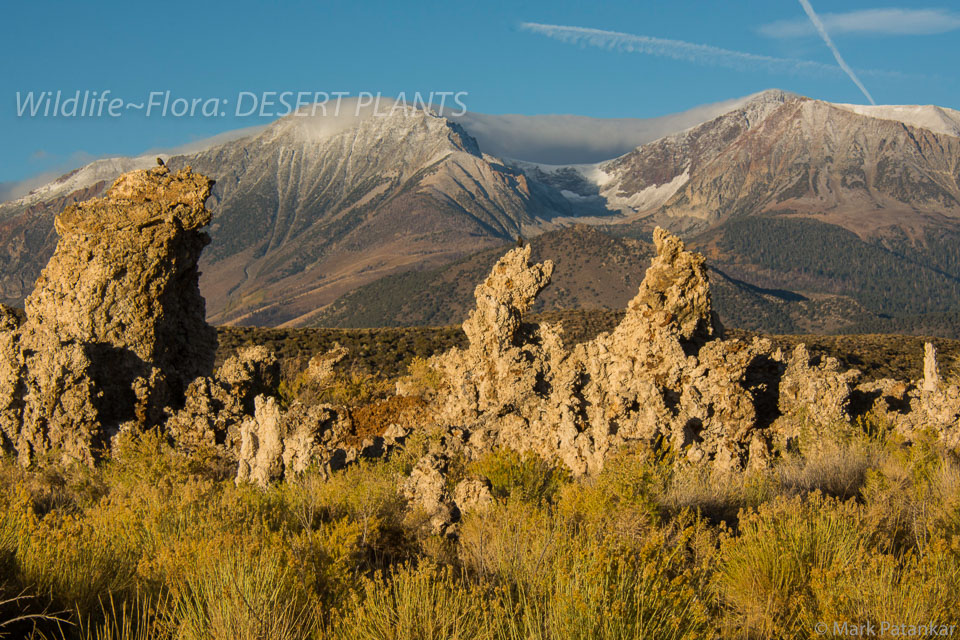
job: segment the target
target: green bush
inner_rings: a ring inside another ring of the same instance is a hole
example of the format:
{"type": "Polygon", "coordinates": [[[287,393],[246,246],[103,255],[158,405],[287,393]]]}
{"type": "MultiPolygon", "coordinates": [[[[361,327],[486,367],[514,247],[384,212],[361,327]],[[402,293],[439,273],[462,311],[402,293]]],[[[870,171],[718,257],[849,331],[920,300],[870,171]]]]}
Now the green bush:
{"type": "Polygon", "coordinates": [[[502,448],[485,455],[469,466],[468,470],[489,480],[494,498],[505,499],[512,497],[535,504],[546,504],[553,501],[561,487],[569,481],[569,473],[562,464],[549,462],[532,453],[518,453],[511,449],[502,448]]]}

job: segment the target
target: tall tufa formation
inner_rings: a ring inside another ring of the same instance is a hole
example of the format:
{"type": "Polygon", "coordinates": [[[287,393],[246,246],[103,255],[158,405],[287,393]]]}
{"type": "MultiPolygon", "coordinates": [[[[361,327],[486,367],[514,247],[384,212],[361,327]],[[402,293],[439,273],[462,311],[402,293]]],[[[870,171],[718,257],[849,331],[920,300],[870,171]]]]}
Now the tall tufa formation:
{"type": "Polygon", "coordinates": [[[62,458],[93,462],[96,449],[123,426],[145,426],[161,422],[165,405],[180,406],[186,386],[197,376],[211,371],[216,347],[216,331],[205,322],[205,304],[199,290],[197,261],[209,238],[201,229],[211,221],[204,204],[213,182],[187,168],[175,173],[160,165],[152,170],[131,172],[120,177],[104,197],[73,205],[59,215],[54,226],[61,240],[27,300],[25,320],[6,312],[0,326],[0,428],[3,444],[16,450],[22,463],[56,451],[62,458]]]}
{"type": "Polygon", "coordinates": [[[498,262],[488,279],[476,289],[477,306],[463,326],[470,343],[467,349],[454,349],[430,361],[449,385],[437,411],[440,422],[463,435],[466,451],[478,453],[498,445],[561,460],[577,474],[600,469],[606,456],[624,443],[670,441],[685,449],[691,461],[710,460],[723,467],[741,468],[751,456],[764,457],[767,440],[753,428],[759,422],[757,404],[772,404],[766,397],[775,392],[772,385],[764,386],[759,371],[771,368],[767,342],[719,341],[722,330],[712,309],[707,275],[702,256],[687,251],[679,239],[658,228],[654,235],[658,253],[619,327],[571,350],[564,348],[560,326],[524,324],[523,315],[549,281],[553,264],[529,265],[529,247],[513,249],[498,262]]]}
{"type": "Polygon", "coordinates": [[[722,337],[723,331],[719,319],[713,309],[704,257],[700,254],[686,251],[683,241],[658,226],[654,231],[653,238],[657,253],[640,286],[637,294],[628,304],[628,312],[663,327],[670,326],[676,331],[678,339],[685,343],[700,345],[711,339],[722,337]]]}

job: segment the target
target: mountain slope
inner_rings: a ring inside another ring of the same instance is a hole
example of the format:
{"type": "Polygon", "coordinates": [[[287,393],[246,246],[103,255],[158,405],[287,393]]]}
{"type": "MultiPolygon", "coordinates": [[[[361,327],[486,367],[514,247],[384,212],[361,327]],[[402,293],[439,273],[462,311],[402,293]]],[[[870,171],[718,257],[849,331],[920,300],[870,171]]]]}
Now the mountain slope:
{"type": "MultiPolygon", "coordinates": [[[[212,243],[203,256],[201,284],[211,321],[219,323],[276,324],[304,322],[313,311],[348,290],[395,270],[446,262],[465,253],[515,237],[522,226],[572,211],[570,203],[551,187],[529,183],[523,174],[482,153],[475,142],[460,126],[426,112],[409,109],[386,115],[346,108],[336,117],[290,115],[256,135],[196,153],[166,160],[174,170],[188,164],[217,180],[210,207],[213,212],[212,243]]],[[[110,174],[106,160],[25,199],[0,208],[0,246],[5,246],[3,299],[15,303],[24,296],[53,248],[52,219],[67,200],[94,195],[108,183],[104,178],[72,193],[68,187],[96,170],[96,178],[110,174]],[[62,192],[67,195],[45,201],[44,194],[62,192]]]]}
{"type": "MultiPolygon", "coordinates": [[[[737,216],[774,213],[800,214],[847,228],[862,237],[875,237],[899,229],[913,239],[929,227],[956,226],[960,220],[960,138],[945,132],[951,127],[930,125],[937,131],[890,119],[894,110],[852,109],[784,93],[770,92],[744,106],[688,131],[640,147],[622,157],[601,166],[604,180],[601,191],[614,205],[627,209],[633,218],[681,229],[705,229],[737,216]]],[[[935,113],[904,111],[909,122],[933,121],[935,113]]]]}
{"type": "Polygon", "coordinates": [[[420,111],[406,115],[360,117],[351,122],[332,122],[328,119],[287,117],[252,140],[227,145],[192,156],[172,159],[170,165],[188,164],[217,178],[211,246],[204,258],[204,287],[212,321],[264,324],[297,322],[350,288],[400,268],[447,261],[477,247],[514,237],[522,224],[532,223],[537,216],[552,217],[554,210],[570,211],[565,199],[547,189],[531,188],[523,175],[482,154],[473,139],[457,125],[420,111]]]}
{"type": "MultiPolygon", "coordinates": [[[[530,240],[532,261],[551,259],[556,263],[551,285],[541,292],[533,312],[543,312],[576,309],[622,309],[634,296],[655,251],[649,241],[613,237],[593,227],[579,225],[539,235],[530,240]]],[[[346,294],[316,316],[317,326],[358,328],[382,326],[447,325],[461,323],[472,308],[474,286],[510,246],[503,246],[480,252],[441,268],[405,273],[384,278],[346,294]]],[[[806,295],[782,289],[765,289],[749,284],[711,267],[710,276],[715,305],[724,322],[734,327],[778,333],[834,332],[877,318],[850,296],[831,294],[806,295]]]]}

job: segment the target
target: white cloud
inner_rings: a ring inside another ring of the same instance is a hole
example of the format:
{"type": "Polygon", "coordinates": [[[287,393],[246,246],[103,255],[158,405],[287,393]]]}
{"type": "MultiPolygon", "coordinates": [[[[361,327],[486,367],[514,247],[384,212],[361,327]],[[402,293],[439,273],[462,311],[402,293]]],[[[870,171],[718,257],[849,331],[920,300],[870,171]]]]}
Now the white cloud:
{"type": "MultiPolygon", "coordinates": [[[[832,34],[927,35],[946,33],[960,28],[960,14],[941,9],[871,9],[840,13],[828,13],[820,14],[820,18],[825,28],[832,34]]],[[[761,35],[777,38],[791,38],[817,35],[817,30],[808,20],[798,18],[778,21],[761,26],[758,30],[761,35]]]]}
{"type": "MultiPolygon", "coordinates": [[[[669,58],[703,65],[729,68],[742,71],[763,71],[773,74],[820,76],[824,74],[841,75],[845,72],[839,67],[812,61],[775,57],[725,49],[709,45],[589,28],[524,22],[519,25],[521,29],[540,34],[565,43],[583,46],[591,46],[619,52],[637,53],[669,58]]],[[[903,73],[879,70],[857,70],[861,75],[898,78],[906,77],[903,73]]]]}
{"type": "Polygon", "coordinates": [[[645,54],[706,65],[743,70],[764,70],[773,73],[807,74],[840,71],[836,67],[817,62],[773,57],[725,49],[709,45],[597,29],[525,22],[520,25],[522,29],[543,35],[570,44],[587,45],[615,51],[645,54]]]}

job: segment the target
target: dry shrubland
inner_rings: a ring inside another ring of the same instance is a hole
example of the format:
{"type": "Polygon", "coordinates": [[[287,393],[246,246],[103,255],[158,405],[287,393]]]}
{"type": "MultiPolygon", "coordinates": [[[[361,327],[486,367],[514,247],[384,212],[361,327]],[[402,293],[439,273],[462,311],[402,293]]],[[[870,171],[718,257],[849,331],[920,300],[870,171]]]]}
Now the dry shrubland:
{"type": "Polygon", "coordinates": [[[354,465],[328,476],[314,470],[267,488],[236,484],[215,459],[176,451],[156,432],[132,438],[100,467],[59,466],[27,471],[6,459],[0,467],[0,632],[8,637],[67,638],[774,638],[806,638],[818,622],[853,620],[954,623],[960,601],[960,461],[930,438],[907,443],[869,417],[811,435],[768,470],[719,474],[675,463],[672,452],[636,448],[622,451],[597,474],[579,479],[538,458],[501,449],[463,466],[459,474],[486,478],[492,488],[493,505],[464,514],[457,538],[436,538],[407,505],[397,486],[430,444],[429,436],[414,438],[386,459],[354,465]]]}

